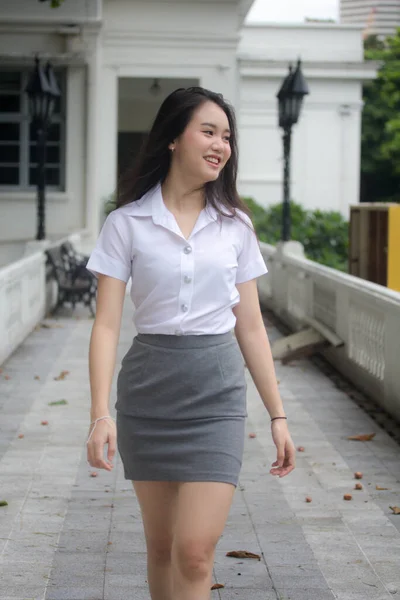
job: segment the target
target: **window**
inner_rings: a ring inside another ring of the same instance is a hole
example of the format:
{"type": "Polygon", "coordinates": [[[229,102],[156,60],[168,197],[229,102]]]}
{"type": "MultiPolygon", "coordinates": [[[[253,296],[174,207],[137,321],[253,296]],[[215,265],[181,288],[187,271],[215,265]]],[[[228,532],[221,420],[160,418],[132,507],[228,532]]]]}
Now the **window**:
{"type": "MultiPolygon", "coordinates": [[[[30,122],[28,99],[25,90],[31,70],[0,69],[0,190],[35,190],[37,178],[37,160],[36,133],[30,122]]],[[[57,101],[52,121],[48,131],[48,139],[46,149],[46,184],[48,188],[61,191],[64,187],[65,155],[65,74],[62,70],[54,71],[61,91],[61,96],[57,101]]]]}

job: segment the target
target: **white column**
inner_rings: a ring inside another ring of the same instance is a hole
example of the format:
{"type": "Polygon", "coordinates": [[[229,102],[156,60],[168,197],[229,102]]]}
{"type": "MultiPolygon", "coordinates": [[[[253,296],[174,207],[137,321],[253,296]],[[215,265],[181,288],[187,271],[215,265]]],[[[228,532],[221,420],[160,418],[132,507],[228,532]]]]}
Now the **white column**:
{"type": "Polygon", "coordinates": [[[86,213],[85,226],[90,232],[90,236],[93,240],[97,238],[100,226],[100,197],[99,174],[101,172],[100,159],[101,155],[100,148],[101,138],[100,134],[101,122],[100,106],[101,98],[101,69],[102,53],[101,40],[99,32],[93,32],[88,41],[91,47],[90,49],[87,76],[87,121],[86,125],[87,145],[86,192],[86,213]]]}
{"type": "Polygon", "coordinates": [[[118,125],[118,77],[117,70],[112,67],[103,67],[101,74],[101,82],[100,89],[101,99],[100,122],[99,126],[98,153],[99,157],[97,167],[97,173],[99,189],[99,213],[101,216],[105,198],[116,190],[117,180],[117,147],[118,125]]]}
{"type": "Polygon", "coordinates": [[[86,225],[90,229],[92,237],[96,240],[103,220],[103,207],[105,199],[108,195],[115,191],[117,182],[117,145],[118,123],[118,78],[116,69],[109,67],[104,67],[102,63],[102,54],[101,39],[97,36],[93,41],[93,50],[90,57],[88,76],[87,112],[88,116],[87,127],[87,188],[86,225]]]}
{"type": "Polygon", "coordinates": [[[348,220],[350,217],[349,206],[359,202],[360,170],[361,136],[361,104],[353,103],[349,106],[343,105],[340,107],[341,123],[341,180],[340,184],[341,196],[339,200],[339,210],[348,220]]]}

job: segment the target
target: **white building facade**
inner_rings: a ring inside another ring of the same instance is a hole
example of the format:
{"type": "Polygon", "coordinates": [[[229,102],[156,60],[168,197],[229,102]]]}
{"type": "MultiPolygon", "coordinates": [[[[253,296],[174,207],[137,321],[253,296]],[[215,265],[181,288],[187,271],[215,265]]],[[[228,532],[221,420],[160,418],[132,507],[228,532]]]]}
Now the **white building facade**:
{"type": "Polygon", "coordinates": [[[282,143],[277,121],[277,91],[287,73],[288,63],[302,57],[303,71],[310,88],[299,123],[294,130],[292,156],[292,198],[306,207],[340,211],[347,218],[350,205],[358,202],[362,82],[375,77],[375,66],[363,62],[361,27],[329,24],[281,25],[245,25],[245,18],[252,4],[252,0],[170,0],[68,0],[58,10],[33,0],[0,1],[0,244],[4,263],[20,257],[22,244],[34,238],[36,229],[35,144],[30,131],[27,99],[23,91],[36,53],[45,61],[49,58],[58,75],[63,92],[49,140],[47,174],[46,232],[52,240],[84,229],[90,241],[96,238],[102,222],[104,201],[115,191],[118,173],[134,154],[149,128],[163,98],[175,88],[198,84],[222,93],[236,108],[239,127],[240,157],[239,191],[265,206],[282,201],[282,143]]]}
{"type": "Polygon", "coordinates": [[[348,24],[354,24],[361,25],[367,34],[373,34],[383,38],[389,35],[393,35],[397,27],[400,27],[400,4],[399,0],[340,0],[340,22],[348,24]]]}

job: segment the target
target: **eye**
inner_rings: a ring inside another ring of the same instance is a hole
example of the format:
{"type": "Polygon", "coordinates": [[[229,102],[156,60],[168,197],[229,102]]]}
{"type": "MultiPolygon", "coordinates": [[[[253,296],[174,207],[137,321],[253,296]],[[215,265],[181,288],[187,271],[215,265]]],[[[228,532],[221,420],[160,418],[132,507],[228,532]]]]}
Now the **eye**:
{"type": "Polygon", "coordinates": [[[224,140],[225,138],[225,142],[226,141],[229,143],[231,139],[230,136],[225,136],[224,140]]]}
{"type": "Polygon", "coordinates": [[[213,135],[213,131],[209,130],[205,131],[204,133],[208,134],[213,135]]]}

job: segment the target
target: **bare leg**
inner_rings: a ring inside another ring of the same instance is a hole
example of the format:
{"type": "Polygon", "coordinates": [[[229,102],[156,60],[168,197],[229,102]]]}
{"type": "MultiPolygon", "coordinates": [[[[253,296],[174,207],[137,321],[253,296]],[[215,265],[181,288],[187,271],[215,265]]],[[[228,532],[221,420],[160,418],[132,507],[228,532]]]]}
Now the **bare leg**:
{"type": "Polygon", "coordinates": [[[179,484],[177,515],[172,550],[172,580],[173,600],[210,600],[211,594],[212,573],[216,546],[225,526],[235,490],[234,486],[226,483],[212,482],[187,482],[179,484]]]}
{"type": "Polygon", "coordinates": [[[176,515],[176,508],[178,492],[178,484],[173,482],[151,481],[132,481],[140,505],[145,533],[147,550],[147,571],[151,600],[174,600],[172,593],[171,552],[174,526],[176,515]]]}

